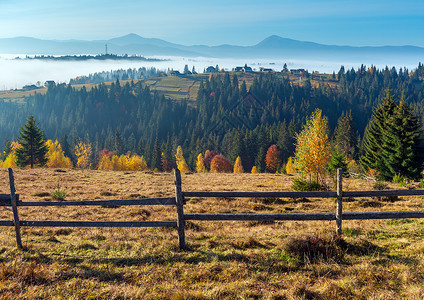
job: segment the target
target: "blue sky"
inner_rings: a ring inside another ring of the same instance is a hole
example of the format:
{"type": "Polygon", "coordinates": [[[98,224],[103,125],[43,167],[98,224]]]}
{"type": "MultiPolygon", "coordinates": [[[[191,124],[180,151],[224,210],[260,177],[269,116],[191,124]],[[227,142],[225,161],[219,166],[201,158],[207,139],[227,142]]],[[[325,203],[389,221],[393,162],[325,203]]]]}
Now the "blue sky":
{"type": "Polygon", "coordinates": [[[107,39],[131,33],[135,33],[145,37],[154,37],[185,45],[200,44],[212,45],[225,44],[252,45],[271,35],[278,35],[284,37],[327,44],[360,46],[367,45],[411,45],[424,46],[424,1],[420,0],[337,0],[268,0],[261,1],[241,0],[185,1],[157,0],[153,1],[115,0],[93,0],[89,1],[75,0],[70,1],[52,0],[31,1],[27,0],[0,0],[0,38],[20,36],[28,36],[46,39],[82,39],[86,40],[107,39]]]}

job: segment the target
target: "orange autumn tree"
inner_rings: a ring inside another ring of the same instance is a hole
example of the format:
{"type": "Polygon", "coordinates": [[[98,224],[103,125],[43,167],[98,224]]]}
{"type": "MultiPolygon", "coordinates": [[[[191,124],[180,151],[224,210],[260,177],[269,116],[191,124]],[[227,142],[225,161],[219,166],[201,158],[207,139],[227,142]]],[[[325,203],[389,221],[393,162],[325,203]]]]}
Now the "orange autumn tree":
{"type": "Polygon", "coordinates": [[[280,151],[278,149],[276,145],[272,145],[268,148],[265,160],[266,166],[266,170],[271,173],[275,173],[281,165],[280,151]]]}
{"type": "Polygon", "coordinates": [[[73,166],[72,162],[70,158],[65,156],[64,152],[58,140],[52,141],[53,140],[48,140],[47,139],[46,144],[48,148],[47,157],[47,167],[52,168],[72,168],[73,166]]]}
{"type": "Polygon", "coordinates": [[[244,171],[242,163],[240,156],[239,155],[236,159],[234,166],[233,172],[236,173],[243,173],[244,171]]]}
{"type": "Polygon", "coordinates": [[[233,167],[229,161],[223,156],[219,154],[215,156],[214,156],[211,162],[210,172],[215,173],[230,173],[233,171],[233,167]]]}
{"type": "Polygon", "coordinates": [[[321,179],[322,181],[331,153],[327,135],[328,125],[328,121],[326,117],[322,115],[322,110],[316,109],[315,111],[307,121],[302,130],[297,136],[295,155],[295,167],[303,174],[308,174],[311,182],[313,176],[315,177],[317,182],[321,179]]]}

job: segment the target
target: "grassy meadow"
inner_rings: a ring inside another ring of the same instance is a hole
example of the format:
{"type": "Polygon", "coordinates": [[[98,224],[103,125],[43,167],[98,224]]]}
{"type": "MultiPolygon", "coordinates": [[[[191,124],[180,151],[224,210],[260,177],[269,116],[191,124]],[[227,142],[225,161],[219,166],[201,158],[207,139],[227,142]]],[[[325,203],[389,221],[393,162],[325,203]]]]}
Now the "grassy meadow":
{"type": "MultiPolygon", "coordinates": [[[[263,299],[422,299],[424,295],[424,219],[343,221],[343,239],[334,238],[335,221],[245,222],[187,222],[186,239],[189,250],[180,252],[176,228],[22,228],[23,251],[16,248],[14,228],[0,227],[0,299],[138,299],[263,299]]],[[[48,201],[58,189],[66,192],[65,200],[122,199],[173,196],[175,191],[173,174],[168,173],[41,169],[27,170],[15,169],[16,190],[22,201],[48,201]]],[[[20,220],[138,220],[177,220],[175,207],[148,206],[144,207],[20,207],[20,220]]],[[[252,213],[335,212],[335,199],[257,199],[189,198],[184,212],[252,213]]],[[[295,176],[275,174],[182,174],[182,191],[288,191],[295,176]]],[[[398,199],[376,199],[368,198],[346,199],[343,211],[418,210],[423,210],[423,197],[402,197],[398,199]]],[[[374,182],[349,178],[344,180],[344,190],[371,190],[374,182]]],[[[9,193],[7,169],[0,169],[0,193],[9,193]]],[[[0,207],[0,220],[12,220],[12,212],[10,207],[0,207]]],[[[387,188],[400,189],[397,185],[390,183],[387,188]]]]}

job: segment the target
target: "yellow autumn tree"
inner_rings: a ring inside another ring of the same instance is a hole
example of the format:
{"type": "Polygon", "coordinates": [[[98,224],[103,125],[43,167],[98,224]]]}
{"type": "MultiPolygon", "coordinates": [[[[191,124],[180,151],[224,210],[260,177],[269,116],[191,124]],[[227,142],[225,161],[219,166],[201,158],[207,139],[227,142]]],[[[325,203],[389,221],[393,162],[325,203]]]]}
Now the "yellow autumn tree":
{"type": "Polygon", "coordinates": [[[198,157],[197,155],[196,168],[196,172],[201,173],[206,172],[206,168],[204,163],[204,159],[202,153],[199,153],[198,157]]]}
{"type": "Polygon", "coordinates": [[[289,158],[286,164],[286,172],[287,174],[291,174],[296,172],[296,170],[294,166],[293,159],[293,157],[289,157],[289,158]]]}
{"type": "Polygon", "coordinates": [[[4,161],[0,161],[0,167],[5,168],[15,168],[17,167],[16,162],[16,150],[22,146],[17,142],[13,141],[12,140],[11,145],[10,152],[4,161]]]}
{"type": "Polygon", "coordinates": [[[327,118],[322,116],[322,110],[316,109],[315,111],[307,121],[302,131],[297,135],[295,155],[295,166],[301,173],[309,175],[310,181],[312,180],[312,176],[315,176],[317,182],[321,180],[322,181],[331,153],[330,147],[328,141],[328,137],[327,133],[328,127],[328,122],[327,118]]]}
{"type": "Polygon", "coordinates": [[[234,167],[233,172],[236,173],[243,173],[244,171],[242,163],[240,156],[239,155],[236,159],[235,164],[234,162],[234,167]]]}
{"type": "Polygon", "coordinates": [[[75,165],[79,168],[89,168],[91,165],[90,161],[91,163],[92,148],[91,143],[85,143],[81,141],[79,141],[75,146],[75,155],[77,159],[77,164],[75,165]]]}
{"type": "Polygon", "coordinates": [[[177,148],[177,152],[175,156],[176,157],[176,161],[177,167],[180,171],[180,172],[185,173],[189,172],[189,169],[187,164],[183,155],[183,152],[181,146],[178,146],[177,148]]]}
{"type": "Polygon", "coordinates": [[[107,155],[103,155],[99,157],[101,158],[100,159],[98,165],[98,170],[113,170],[113,166],[111,160],[111,158],[107,155]]]}
{"type": "Polygon", "coordinates": [[[98,167],[99,170],[105,170],[126,171],[142,171],[147,169],[147,164],[143,156],[133,155],[125,154],[127,155],[116,156],[118,155],[101,155],[98,167]]]}
{"type": "Polygon", "coordinates": [[[256,166],[253,166],[251,172],[253,174],[257,174],[258,173],[257,168],[256,166]]]}
{"type": "Polygon", "coordinates": [[[51,141],[53,140],[48,140],[47,139],[46,144],[48,148],[47,158],[48,160],[46,165],[50,168],[72,168],[73,166],[72,162],[69,157],[66,157],[58,140],[55,140],[55,142],[51,141]]]}

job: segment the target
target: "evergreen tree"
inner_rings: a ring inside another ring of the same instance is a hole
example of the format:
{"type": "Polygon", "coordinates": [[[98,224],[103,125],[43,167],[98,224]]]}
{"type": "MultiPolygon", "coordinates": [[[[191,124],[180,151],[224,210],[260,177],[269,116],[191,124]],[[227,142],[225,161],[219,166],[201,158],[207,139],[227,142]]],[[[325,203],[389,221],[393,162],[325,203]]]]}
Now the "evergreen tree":
{"type": "Polygon", "coordinates": [[[72,158],[72,156],[71,147],[68,141],[68,136],[66,133],[60,140],[59,142],[63,151],[65,156],[71,158],[72,158]]]}
{"type": "Polygon", "coordinates": [[[6,137],[2,150],[0,157],[1,160],[5,160],[8,155],[10,154],[11,150],[11,143],[8,137],[6,137]]]}
{"type": "Polygon", "coordinates": [[[415,179],[419,177],[422,169],[422,162],[419,156],[419,154],[422,150],[420,146],[421,134],[419,123],[412,111],[402,99],[399,104],[396,106],[393,117],[386,128],[386,134],[383,135],[383,144],[382,155],[384,158],[380,173],[381,177],[388,180],[392,180],[395,175],[400,175],[406,178],[411,178],[415,179]]]}
{"type": "Polygon", "coordinates": [[[382,168],[384,158],[382,155],[383,144],[382,146],[383,137],[386,133],[386,126],[394,112],[396,105],[392,98],[391,92],[387,90],[387,95],[383,102],[374,110],[372,119],[367,126],[364,139],[363,146],[364,155],[361,158],[361,164],[365,171],[372,169],[378,170],[382,168]]]}
{"type": "Polygon", "coordinates": [[[364,143],[364,154],[361,159],[362,164],[365,170],[375,169],[379,173],[381,178],[387,180],[392,180],[395,175],[400,175],[407,178],[418,178],[422,169],[422,157],[420,156],[422,139],[421,134],[420,125],[416,117],[403,100],[396,106],[390,91],[387,91],[387,95],[385,100],[374,112],[373,118],[370,123],[367,130],[364,143]]]}
{"type": "Polygon", "coordinates": [[[356,146],[357,140],[355,134],[352,115],[351,110],[350,112],[340,117],[334,134],[334,139],[335,145],[339,151],[343,152],[345,155],[351,158],[356,154],[356,146]]]}
{"type": "Polygon", "coordinates": [[[162,169],[161,164],[161,153],[158,140],[156,137],[153,149],[152,157],[151,162],[151,169],[153,170],[155,169],[160,170],[162,169]]]}
{"type": "Polygon", "coordinates": [[[125,145],[121,136],[118,130],[119,129],[115,129],[114,147],[113,149],[118,156],[119,156],[125,153],[125,145]]]}
{"type": "Polygon", "coordinates": [[[20,133],[18,139],[18,141],[22,147],[16,149],[16,162],[19,167],[24,167],[30,165],[31,169],[36,165],[44,166],[47,162],[46,155],[48,151],[48,148],[45,143],[44,138],[44,134],[43,130],[39,129],[38,125],[32,115],[30,115],[27,120],[27,122],[24,126],[20,128],[20,133]]]}

